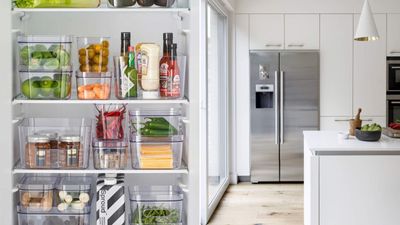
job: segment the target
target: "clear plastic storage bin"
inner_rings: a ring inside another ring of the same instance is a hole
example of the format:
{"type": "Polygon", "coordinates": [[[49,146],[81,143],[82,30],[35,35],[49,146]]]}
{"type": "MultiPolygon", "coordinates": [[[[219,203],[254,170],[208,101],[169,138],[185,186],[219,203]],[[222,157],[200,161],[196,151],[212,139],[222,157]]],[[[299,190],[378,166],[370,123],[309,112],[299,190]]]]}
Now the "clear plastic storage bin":
{"type": "Polygon", "coordinates": [[[51,210],[53,206],[53,194],[55,186],[58,180],[57,177],[39,177],[34,176],[30,177],[25,175],[21,181],[18,186],[19,190],[20,202],[19,207],[20,205],[21,210],[32,212],[47,212],[51,210]]]}
{"type": "Polygon", "coordinates": [[[23,120],[19,127],[20,149],[21,167],[31,169],[83,169],[88,167],[91,131],[91,123],[89,119],[73,119],[51,118],[28,118],[23,120]]]}
{"type": "Polygon", "coordinates": [[[127,141],[123,140],[108,140],[94,139],[92,144],[94,161],[94,165],[95,169],[105,169],[103,170],[112,169],[124,169],[126,168],[129,155],[128,154],[128,145],[127,141]]]}
{"type": "Polygon", "coordinates": [[[18,224],[21,225],[90,225],[90,209],[88,208],[79,212],[69,213],[62,213],[58,212],[56,208],[51,209],[50,211],[45,213],[37,212],[33,212],[24,210],[18,207],[18,224]]]}
{"type": "Polygon", "coordinates": [[[110,53],[109,49],[110,45],[110,38],[106,37],[77,37],[77,42],[79,62],[79,71],[82,72],[103,73],[109,71],[109,63],[110,53]]]}
{"type": "Polygon", "coordinates": [[[72,71],[47,72],[45,71],[20,71],[19,74],[21,83],[20,88],[21,93],[28,99],[69,99],[71,95],[71,83],[72,71]]]}
{"type": "Polygon", "coordinates": [[[181,189],[177,186],[134,186],[129,188],[131,209],[131,224],[136,225],[144,225],[148,224],[155,225],[160,225],[164,224],[173,225],[177,225],[182,223],[183,205],[183,194],[181,189]]]}
{"type": "Polygon", "coordinates": [[[130,142],[132,159],[132,165],[134,169],[177,169],[181,168],[182,157],[183,141],[183,136],[176,136],[172,138],[155,138],[137,137],[130,142]]]}
{"type": "Polygon", "coordinates": [[[96,112],[95,138],[106,140],[121,140],[125,138],[125,133],[124,131],[126,124],[125,125],[126,104],[95,104],[96,112]]]}
{"type": "Polygon", "coordinates": [[[95,8],[99,6],[101,2],[100,0],[66,0],[60,1],[40,0],[31,1],[21,0],[15,0],[15,3],[16,7],[21,8],[95,8]]]}
{"type": "Polygon", "coordinates": [[[92,183],[92,178],[87,177],[70,176],[72,177],[65,177],[61,178],[60,182],[56,188],[56,204],[58,212],[74,212],[78,210],[83,210],[91,205],[92,197],[91,191],[92,183]]]}
{"type": "Polygon", "coordinates": [[[182,134],[181,115],[178,111],[173,108],[169,110],[138,110],[129,112],[130,122],[130,128],[131,140],[135,140],[137,137],[156,137],[163,138],[176,136],[182,134]]]}
{"type": "Polygon", "coordinates": [[[18,36],[19,54],[19,60],[20,70],[25,71],[58,71],[62,70],[67,71],[71,70],[71,53],[72,37],[68,36],[46,36],[29,35],[25,36],[18,36]]]}
{"type": "Polygon", "coordinates": [[[112,77],[111,73],[85,73],[77,72],[76,77],[77,91],[77,95],[78,99],[83,100],[106,100],[110,98],[112,77]]]}

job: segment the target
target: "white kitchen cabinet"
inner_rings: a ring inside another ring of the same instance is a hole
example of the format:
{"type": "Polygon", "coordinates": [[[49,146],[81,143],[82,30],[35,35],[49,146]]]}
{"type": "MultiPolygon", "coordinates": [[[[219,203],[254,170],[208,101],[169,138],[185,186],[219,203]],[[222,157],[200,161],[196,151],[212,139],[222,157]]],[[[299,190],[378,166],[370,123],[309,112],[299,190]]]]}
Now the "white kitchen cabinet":
{"type": "Polygon", "coordinates": [[[387,17],[387,55],[394,56],[400,56],[400,14],[388,14],[387,17]]]}
{"type": "Polygon", "coordinates": [[[343,131],[347,132],[349,129],[349,122],[352,117],[321,117],[320,120],[320,130],[333,131],[343,131]]]}
{"type": "MultiPolygon", "coordinates": [[[[276,15],[278,14],[271,15],[267,15],[250,15],[249,18],[250,50],[262,50],[283,49],[284,47],[284,15],[276,15]]],[[[237,20],[238,24],[241,22],[237,20]]]]}
{"type": "MultiPolygon", "coordinates": [[[[352,103],[353,103],[352,95],[353,83],[353,16],[348,14],[340,15],[328,14],[330,15],[321,15],[320,22],[320,108],[320,113],[322,117],[352,117],[353,111],[352,103]]],[[[325,119],[321,119],[321,128],[323,127],[322,121],[326,125],[330,124],[334,127],[342,127],[340,126],[336,126],[333,118],[329,118],[325,119]]]]}
{"type": "Polygon", "coordinates": [[[312,49],[319,49],[319,15],[315,14],[311,15],[304,14],[298,15],[291,14],[289,15],[285,15],[285,49],[291,50],[312,49]]]}
{"type": "MultiPolygon", "coordinates": [[[[380,37],[379,40],[370,42],[364,42],[354,41],[354,73],[353,96],[353,111],[355,111],[359,108],[363,108],[363,115],[367,117],[384,117],[386,114],[386,14],[375,14],[375,20],[380,37]]],[[[356,30],[358,23],[359,15],[354,15],[354,30],[356,30]]]]}
{"type": "Polygon", "coordinates": [[[320,195],[320,221],[319,225],[375,225],[379,224],[392,225],[397,225],[400,220],[400,186],[400,173],[399,169],[400,161],[400,156],[396,155],[382,156],[359,156],[321,156],[319,164],[320,190],[319,197],[320,195]]]}

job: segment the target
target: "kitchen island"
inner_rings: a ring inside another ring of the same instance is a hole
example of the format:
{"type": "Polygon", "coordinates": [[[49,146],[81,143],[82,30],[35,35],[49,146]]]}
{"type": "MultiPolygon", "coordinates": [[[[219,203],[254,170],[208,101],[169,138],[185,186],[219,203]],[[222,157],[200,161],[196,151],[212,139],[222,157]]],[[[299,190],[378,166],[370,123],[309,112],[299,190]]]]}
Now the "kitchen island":
{"type": "Polygon", "coordinates": [[[393,139],[383,135],[379,142],[363,142],[351,137],[345,140],[338,137],[338,132],[324,131],[304,131],[304,225],[400,225],[400,139],[393,139]]]}

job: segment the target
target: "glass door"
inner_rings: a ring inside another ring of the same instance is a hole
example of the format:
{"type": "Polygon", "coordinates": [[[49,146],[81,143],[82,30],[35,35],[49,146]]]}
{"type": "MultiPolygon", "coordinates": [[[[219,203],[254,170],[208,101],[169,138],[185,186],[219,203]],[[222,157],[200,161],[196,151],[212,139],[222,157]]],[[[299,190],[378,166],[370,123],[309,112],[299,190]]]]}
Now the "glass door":
{"type": "Polygon", "coordinates": [[[228,43],[227,26],[227,16],[219,5],[214,1],[209,0],[207,6],[207,21],[206,25],[207,45],[207,74],[205,82],[206,86],[206,136],[206,154],[205,177],[203,187],[205,193],[203,198],[205,207],[203,211],[203,224],[206,224],[221,199],[227,188],[229,183],[228,156],[228,99],[228,84],[229,82],[227,74],[228,63],[227,58],[227,47],[228,43]]]}

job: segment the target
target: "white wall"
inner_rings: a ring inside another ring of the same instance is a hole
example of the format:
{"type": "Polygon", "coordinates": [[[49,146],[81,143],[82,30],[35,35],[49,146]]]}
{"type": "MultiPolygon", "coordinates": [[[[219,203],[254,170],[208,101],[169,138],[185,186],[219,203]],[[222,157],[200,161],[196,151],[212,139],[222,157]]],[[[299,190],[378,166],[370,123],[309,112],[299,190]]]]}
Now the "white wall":
{"type": "MultiPolygon", "coordinates": [[[[364,0],[236,0],[236,13],[360,13],[364,0]]],[[[400,13],[400,0],[368,0],[374,13],[400,13]]]]}

